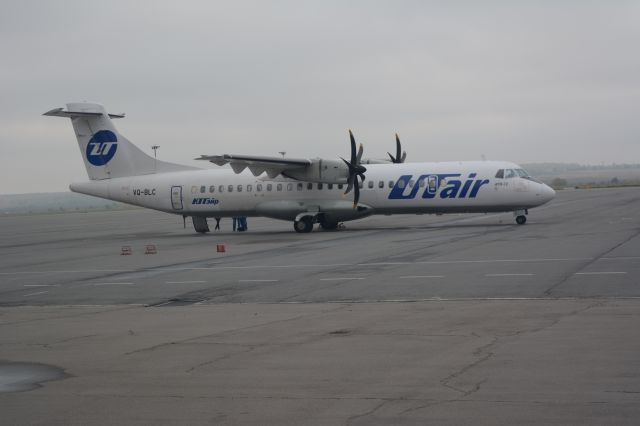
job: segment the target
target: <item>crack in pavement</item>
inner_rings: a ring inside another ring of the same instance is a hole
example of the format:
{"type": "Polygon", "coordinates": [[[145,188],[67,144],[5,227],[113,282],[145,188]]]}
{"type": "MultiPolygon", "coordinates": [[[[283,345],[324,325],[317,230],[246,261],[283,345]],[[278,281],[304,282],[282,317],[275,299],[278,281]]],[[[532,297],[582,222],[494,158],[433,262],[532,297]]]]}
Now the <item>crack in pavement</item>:
{"type": "Polygon", "coordinates": [[[490,351],[480,358],[468,364],[446,377],[440,381],[441,385],[460,393],[464,398],[479,391],[482,384],[486,382],[488,377],[476,383],[469,389],[465,389],[452,385],[451,382],[468,372],[470,370],[487,361],[493,357],[496,353],[492,349],[498,345],[502,340],[514,337],[519,337],[525,334],[532,334],[552,328],[564,319],[574,316],[596,307],[604,306],[606,301],[600,300],[580,308],[562,314],[558,314],[556,318],[552,320],[547,324],[536,328],[521,330],[516,330],[515,332],[493,337],[491,342],[479,347],[473,351],[472,356],[479,356],[490,349],[490,351]]]}
{"type": "Polygon", "coordinates": [[[397,399],[392,399],[390,400],[386,399],[382,400],[379,404],[375,406],[371,409],[361,414],[354,415],[347,418],[345,422],[345,425],[350,425],[355,421],[358,419],[366,417],[372,415],[386,404],[391,401],[394,401],[401,400],[401,398],[397,399]]]}
{"type": "Polygon", "coordinates": [[[152,351],[162,347],[186,343],[197,340],[217,336],[222,336],[229,333],[235,333],[272,325],[280,323],[285,323],[311,317],[318,315],[323,315],[345,309],[345,305],[340,305],[333,309],[325,310],[321,312],[315,312],[308,314],[301,314],[290,318],[274,320],[248,326],[226,330],[217,331],[213,333],[191,337],[180,340],[162,343],[124,353],[124,355],[130,355],[138,353],[152,351]]]}
{"type": "Polygon", "coordinates": [[[640,235],[640,228],[635,233],[625,239],[621,242],[615,245],[609,249],[594,257],[590,259],[577,269],[574,271],[566,274],[556,283],[552,285],[543,292],[543,296],[551,296],[551,293],[559,287],[564,284],[568,281],[574,276],[576,272],[582,271],[591,265],[610,254],[612,252],[623,245],[629,242],[640,235]]]}

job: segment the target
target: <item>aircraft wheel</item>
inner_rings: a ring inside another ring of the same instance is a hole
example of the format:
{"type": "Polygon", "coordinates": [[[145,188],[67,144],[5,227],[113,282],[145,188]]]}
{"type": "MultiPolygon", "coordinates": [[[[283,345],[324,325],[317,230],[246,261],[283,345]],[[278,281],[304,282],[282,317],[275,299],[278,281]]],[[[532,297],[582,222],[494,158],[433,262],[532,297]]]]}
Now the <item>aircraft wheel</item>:
{"type": "Polygon", "coordinates": [[[296,232],[301,233],[308,233],[312,231],[313,227],[313,221],[311,217],[307,216],[305,216],[298,221],[294,221],[294,228],[296,232]]]}
{"type": "Polygon", "coordinates": [[[516,217],[516,223],[520,225],[521,225],[525,224],[527,219],[526,216],[522,215],[520,215],[516,217]]]}

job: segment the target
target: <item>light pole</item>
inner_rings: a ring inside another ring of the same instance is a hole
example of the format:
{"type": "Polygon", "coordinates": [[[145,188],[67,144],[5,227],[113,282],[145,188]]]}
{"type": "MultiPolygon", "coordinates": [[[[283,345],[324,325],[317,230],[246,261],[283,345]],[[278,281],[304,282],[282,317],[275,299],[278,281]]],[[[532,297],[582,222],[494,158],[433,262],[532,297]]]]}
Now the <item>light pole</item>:
{"type": "Polygon", "coordinates": [[[154,173],[157,172],[157,151],[160,146],[158,145],[154,145],[151,147],[154,152],[154,173]]]}

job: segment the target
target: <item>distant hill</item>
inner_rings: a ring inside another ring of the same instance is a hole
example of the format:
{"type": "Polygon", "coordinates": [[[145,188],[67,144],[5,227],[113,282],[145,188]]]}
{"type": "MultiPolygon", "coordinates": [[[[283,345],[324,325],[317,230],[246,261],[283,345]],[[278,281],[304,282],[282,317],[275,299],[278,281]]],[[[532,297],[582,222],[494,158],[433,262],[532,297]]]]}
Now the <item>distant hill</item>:
{"type": "Polygon", "coordinates": [[[568,163],[531,163],[522,165],[532,176],[536,177],[549,184],[553,181],[557,179],[564,181],[567,186],[586,185],[629,184],[636,184],[640,183],[640,164],[585,165],[568,163]]]}
{"type": "Polygon", "coordinates": [[[130,209],[135,207],[121,203],[81,194],[68,192],[52,193],[14,194],[0,195],[0,214],[5,215],[39,214],[50,213],[79,212],[130,209]]]}

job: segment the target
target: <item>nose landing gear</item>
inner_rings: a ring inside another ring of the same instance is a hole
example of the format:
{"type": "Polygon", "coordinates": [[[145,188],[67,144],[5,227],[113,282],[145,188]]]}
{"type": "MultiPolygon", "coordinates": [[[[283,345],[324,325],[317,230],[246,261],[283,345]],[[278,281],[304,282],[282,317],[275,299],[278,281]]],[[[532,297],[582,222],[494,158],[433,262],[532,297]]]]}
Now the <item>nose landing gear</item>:
{"type": "Polygon", "coordinates": [[[514,214],[516,222],[519,225],[523,225],[526,223],[527,219],[526,215],[528,214],[528,210],[526,209],[515,210],[514,214]]]}

